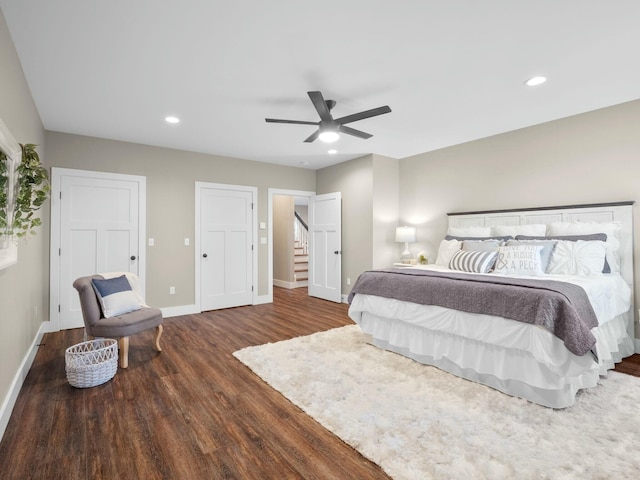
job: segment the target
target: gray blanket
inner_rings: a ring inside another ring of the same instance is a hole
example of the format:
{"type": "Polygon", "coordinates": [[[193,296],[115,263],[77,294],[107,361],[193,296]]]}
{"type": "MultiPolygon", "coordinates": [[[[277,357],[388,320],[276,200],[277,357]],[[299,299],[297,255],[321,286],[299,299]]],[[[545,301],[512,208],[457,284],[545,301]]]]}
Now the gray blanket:
{"type": "Polygon", "coordinates": [[[560,338],[571,352],[577,355],[584,355],[594,347],[596,340],[590,330],[599,323],[584,289],[576,285],[558,281],[522,279],[489,275],[475,275],[414,269],[389,269],[363,272],[359,277],[348,297],[349,304],[357,293],[396,299],[426,305],[436,305],[462,311],[503,317],[544,327],[560,338]]]}

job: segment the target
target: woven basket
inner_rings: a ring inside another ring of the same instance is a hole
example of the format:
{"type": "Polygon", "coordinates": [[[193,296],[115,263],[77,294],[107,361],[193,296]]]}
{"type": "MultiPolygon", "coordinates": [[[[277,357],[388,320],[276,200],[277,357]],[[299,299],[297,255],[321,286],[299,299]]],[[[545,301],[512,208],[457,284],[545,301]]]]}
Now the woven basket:
{"type": "Polygon", "coordinates": [[[112,339],[100,339],[80,343],[72,346],[66,349],[65,354],[66,374],[68,382],[74,387],[83,388],[96,386],[104,383],[113,378],[117,370],[118,356],[118,345],[116,340],[112,339]]]}

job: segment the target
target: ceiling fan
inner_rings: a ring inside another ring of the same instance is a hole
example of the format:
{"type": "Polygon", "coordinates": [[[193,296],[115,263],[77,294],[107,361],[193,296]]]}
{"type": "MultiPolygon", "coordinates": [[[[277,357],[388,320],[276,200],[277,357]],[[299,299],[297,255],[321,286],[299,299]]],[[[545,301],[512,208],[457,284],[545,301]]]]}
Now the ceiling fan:
{"type": "Polygon", "coordinates": [[[320,117],[320,122],[303,121],[266,118],[265,121],[271,123],[286,123],[291,124],[314,125],[318,125],[319,129],[303,141],[309,143],[314,141],[318,138],[323,141],[330,143],[336,141],[339,137],[339,133],[343,133],[363,139],[368,139],[373,135],[352,128],[345,125],[345,124],[391,112],[390,106],[385,106],[376,108],[334,119],[330,111],[335,107],[336,102],[332,100],[325,100],[320,91],[310,91],[308,94],[312,102],[320,117]]]}

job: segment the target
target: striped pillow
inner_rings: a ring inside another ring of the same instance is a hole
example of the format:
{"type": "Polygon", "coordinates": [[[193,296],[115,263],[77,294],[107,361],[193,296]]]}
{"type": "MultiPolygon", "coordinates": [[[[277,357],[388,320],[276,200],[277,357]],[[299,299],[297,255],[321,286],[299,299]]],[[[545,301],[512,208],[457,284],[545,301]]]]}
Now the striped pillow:
{"type": "Polygon", "coordinates": [[[495,251],[486,252],[478,251],[462,251],[462,250],[455,253],[452,257],[449,264],[449,269],[478,273],[488,273],[494,265],[497,257],[497,252],[495,251]]]}

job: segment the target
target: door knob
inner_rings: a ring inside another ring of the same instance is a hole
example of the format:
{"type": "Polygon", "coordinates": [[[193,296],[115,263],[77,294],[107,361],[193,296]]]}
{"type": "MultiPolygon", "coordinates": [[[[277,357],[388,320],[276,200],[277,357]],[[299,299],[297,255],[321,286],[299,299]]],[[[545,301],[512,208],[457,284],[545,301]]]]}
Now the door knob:
{"type": "Polygon", "coordinates": [[[134,261],[135,259],[136,261],[136,256],[134,255],[133,254],[130,258],[130,260],[134,261]]]}
{"type": "Polygon", "coordinates": [[[337,250],[333,252],[335,253],[334,254],[338,255],[339,254],[342,252],[337,250]]]}
{"type": "Polygon", "coordinates": [[[203,256],[203,258],[207,258],[209,256],[205,253],[201,256],[203,256]]]}

